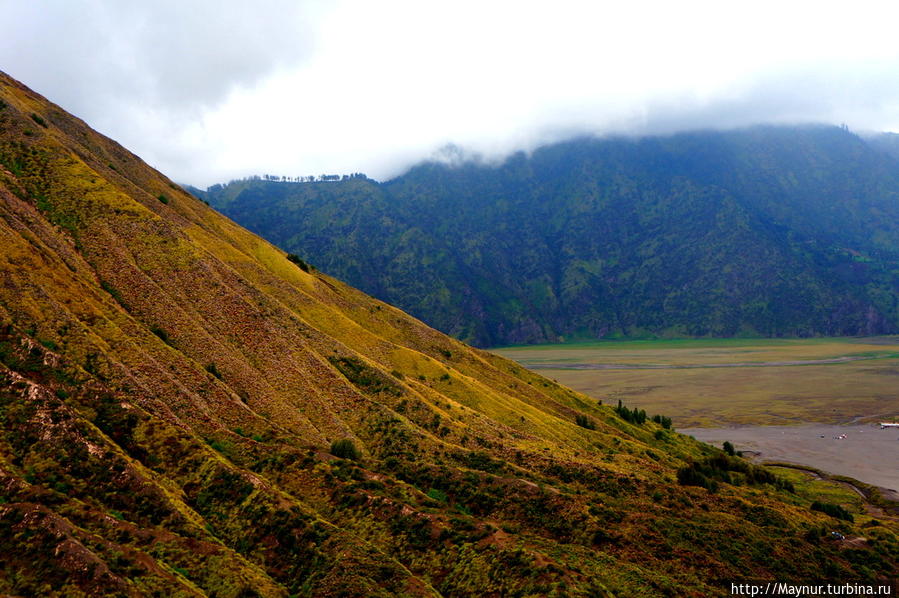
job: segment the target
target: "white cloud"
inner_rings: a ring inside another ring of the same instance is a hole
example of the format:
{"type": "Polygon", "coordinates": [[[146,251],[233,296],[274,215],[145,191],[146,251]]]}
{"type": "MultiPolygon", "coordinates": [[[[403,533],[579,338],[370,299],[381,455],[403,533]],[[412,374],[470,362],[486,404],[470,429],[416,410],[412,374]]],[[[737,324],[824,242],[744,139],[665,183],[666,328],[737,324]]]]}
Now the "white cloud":
{"type": "Polygon", "coordinates": [[[255,3],[196,0],[191,2],[1,1],[0,56],[4,69],[121,142],[176,179],[203,185],[250,173],[307,174],[361,170],[383,179],[450,142],[491,156],[577,133],[667,132],[685,128],[738,126],[757,122],[842,121],[856,128],[896,130],[899,120],[899,49],[892,31],[899,9],[890,2],[745,2],[507,2],[344,1],[298,4],[290,1],[255,3]]]}

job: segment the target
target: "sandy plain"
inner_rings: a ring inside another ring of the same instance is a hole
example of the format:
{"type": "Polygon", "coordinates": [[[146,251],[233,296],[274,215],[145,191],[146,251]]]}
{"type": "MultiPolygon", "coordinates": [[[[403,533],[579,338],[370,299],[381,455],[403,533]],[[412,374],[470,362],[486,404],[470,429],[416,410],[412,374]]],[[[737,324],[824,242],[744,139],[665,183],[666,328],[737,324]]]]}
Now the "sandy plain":
{"type": "Polygon", "coordinates": [[[815,424],[792,426],[747,426],[724,428],[689,428],[678,431],[705,442],[719,446],[727,439],[738,450],[758,452],[754,459],[764,461],[780,461],[806,465],[834,474],[847,476],[876,486],[899,491],[899,428],[882,429],[877,425],[864,424],[854,425],[828,425],[815,424]]]}

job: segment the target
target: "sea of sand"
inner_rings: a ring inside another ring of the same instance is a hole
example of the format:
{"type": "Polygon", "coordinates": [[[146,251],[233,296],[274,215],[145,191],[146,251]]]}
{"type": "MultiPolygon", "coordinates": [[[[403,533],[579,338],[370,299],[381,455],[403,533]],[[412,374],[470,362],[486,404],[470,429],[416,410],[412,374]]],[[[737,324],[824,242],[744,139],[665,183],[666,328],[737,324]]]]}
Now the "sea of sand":
{"type": "Polygon", "coordinates": [[[899,428],[885,428],[871,424],[837,425],[809,424],[794,426],[748,426],[721,428],[690,428],[677,430],[699,440],[720,446],[725,440],[729,440],[737,450],[758,452],[757,460],[783,461],[812,467],[834,474],[849,476],[863,482],[899,492],[899,428]]]}

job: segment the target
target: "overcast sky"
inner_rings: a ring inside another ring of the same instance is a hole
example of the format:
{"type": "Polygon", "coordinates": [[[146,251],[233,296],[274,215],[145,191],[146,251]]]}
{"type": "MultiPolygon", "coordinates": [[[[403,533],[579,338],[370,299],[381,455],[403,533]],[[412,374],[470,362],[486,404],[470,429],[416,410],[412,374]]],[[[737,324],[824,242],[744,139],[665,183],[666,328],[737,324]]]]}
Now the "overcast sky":
{"type": "Polygon", "coordinates": [[[762,122],[842,122],[857,130],[899,130],[899,3],[894,1],[639,1],[591,2],[331,0],[322,2],[193,0],[0,0],[0,68],[118,141],[179,182],[203,186],[251,174],[301,175],[360,171],[384,180],[451,143],[491,157],[580,134],[662,133],[695,128],[739,126],[762,122]]]}

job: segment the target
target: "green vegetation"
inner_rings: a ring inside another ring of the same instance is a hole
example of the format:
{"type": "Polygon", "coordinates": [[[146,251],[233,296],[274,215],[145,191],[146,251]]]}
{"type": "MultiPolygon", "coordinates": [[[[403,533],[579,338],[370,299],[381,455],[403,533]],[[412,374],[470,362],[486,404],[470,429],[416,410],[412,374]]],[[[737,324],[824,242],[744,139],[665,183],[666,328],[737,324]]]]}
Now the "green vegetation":
{"type": "Polygon", "coordinates": [[[885,152],[840,127],[760,127],[728,132],[705,132],[644,139],[584,139],[547,146],[497,165],[473,162],[456,166],[427,162],[384,184],[363,178],[301,183],[262,178],[211,187],[202,197],[230,217],[285,249],[312,258],[319,267],[463,340],[483,346],[552,342],[564,339],[714,336],[798,336],[880,334],[899,331],[899,312],[894,283],[899,260],[899,165],[885,152]]]}
{"type": "Polygon", "coordinates": [[[645,411],[635,407],[631,410],[624,406],[623,405],[621,400],[619,399],[618,404],[615,409],[616,414],[625,421],[638,425],[642,425],[646,421],[647,415],[645,411]]]}
{"type": "MultiPolygon", "coordinates": [[[[839,476],[831,476],[825,472],[788,466],[780,466],[772,465],[767,468],[775,472],[777,476],[792,483],[800,505],[829,504],[837,505],[854,516],[864,519],[866,514],[865,501],[853,487],[865,487],[865,485],[855,480],[847,481],[839,476]]],[[[887,503],[882,503],[881,508],[891,509],[891,505],[887,503]]],[[[868,525],[872,522],[879,523],[876,519],[870,519],[862,525],[868,525]]],[[[870,504],[877,504],[873,499],[870,504]]]]}
{"type": "Polygon", "coordinates": [[[328,357],[329,361],[355,386],[367,393],[376,394],[382,393],[400,397],[403,393],[402,389],[381,372],[367,365],[360,359],[353,357],[328,357]]]}
{"type": "Polygon", "coordinates": [[[55,341],[49,339],[45,339],[37,338],[38,342],[43,346],[48,349],[52,351],[58,350],[59,346],[55,341]]]}
{"type": "Polygon", "coordinates": [[[42,127],[44,128],[48,128],[48,125],[44,119],[40,116],[34,113],[31,114],[31,119],[36,123],[42,127]]]}
{"type": "Polygon", "coordinates": [[[361,453],[351,439],[339,439],[331,443],[330,451],[333,455],[344,459],[357,460],[361,458],[361,453]]]}
{"type": "Polygon", "coordinates": [[[101,279],[100,284],[101,288],[114,298],[116,302],[125,307],[124,301],[121,295],[118,290],[106,281],[101,279]]]}
{"type": "Polygon", "coordinates": [[[168,204],[169,203],[169,199],[168,198],[165,194],[161,193],[157,196],[157,198],[160,202],[164,204],[168,204]]]}
{"type": "Polygon", "coordinates": [[[819,511],[838,519],[853,522],[854,518],[852,514],[847,511],[843,506],[825,502],[816,501],[811,504],[811,510],[815,511],[819,511]]]}
{"type": "Polygon", "coordinates": [[[672,418],[657,414],[652,417],[652,421],[658,424],[664,428],[664,429],[669,430],[672,428],[672,418]]]}
{"type": "Polygon", "coordinates": [[[448,497],[446,493],[436,488],[432,488],[427,492],[427,496],[439,502],[443,503],[447,502],[448,497]]]}
{"type": "MultiPolygon", "coordinates": [[[[281,251],[193,200],[127,151],[0,74],[0,98],[17,108],[0,117],[0,161],[1,210],[0,361],[0,555],[0,594],[19,596],[415,596],[715,596],[726,592],[715,580],[752,575],[767,578],[893,578],[899,561],[899,524],[891,518],[860,515],[870,499],[845,500],[805,479],[795,494],[775,476],[654,422],[628,423],[613,408],[615,398],[647,408],[635,395],[610,396],[605,405],[493,354],[472,349],[324,274],[301,277],[281,251]],[[825,541],[817,531],[835,526],[830,515],[809,509],[813,500],[843,505],[859,522],[839,521],[847,542],[825,541]],[[27,135],[32,110],[53,116],[53,135],[27,135]],[[162,214],[146,206],[164,188],[172,199],[162,214]],[[677,484],[678,473],[710,488],[677,484]],[[163,336],[177,339],[177,351],[160,346],[163,336]]],[[[323,184],[364,184],[358,179],[323,184]]]]}
{"type": "Polygon", "coordinates": [[[210,363],[205,366],[205,370],[217,379],[222,380],[222,375],[214,363],[210,363]]]}
{"type": "Polygon", "coordinates": [[[721,453],[707,458],[700,462],[694,462],[682,468],[677,471],[677,479],[681,485],[701,486],[714,493],[719,487],[719,482],[730,484],[746,484],[750,485],[769,484],[789,492],[795,492],[793,483],[780,477],[763,467],[753,465],[741,458],[721,453]]]}
{"type": "Polygon", "coordinates": [[[582,414],[577,414],[575,420],[577,425],[584,428],[592,430],[596,430],[596,425],[594,421],[587,416],[582,414]]]}
{"type": "Polygon", "coordinates": [[[311,270],[311,266],[297,255],[293,253],[288,253],[286,257],[288,260],[296,264],[305,272],[309,273],[311,270]]]}
{"type": "Polygon", "coordinates": [[[165,330],[159,327],[155,326],[150,328],[151,332],[167,344],[171,344],[168,334],[165,330]]]}

